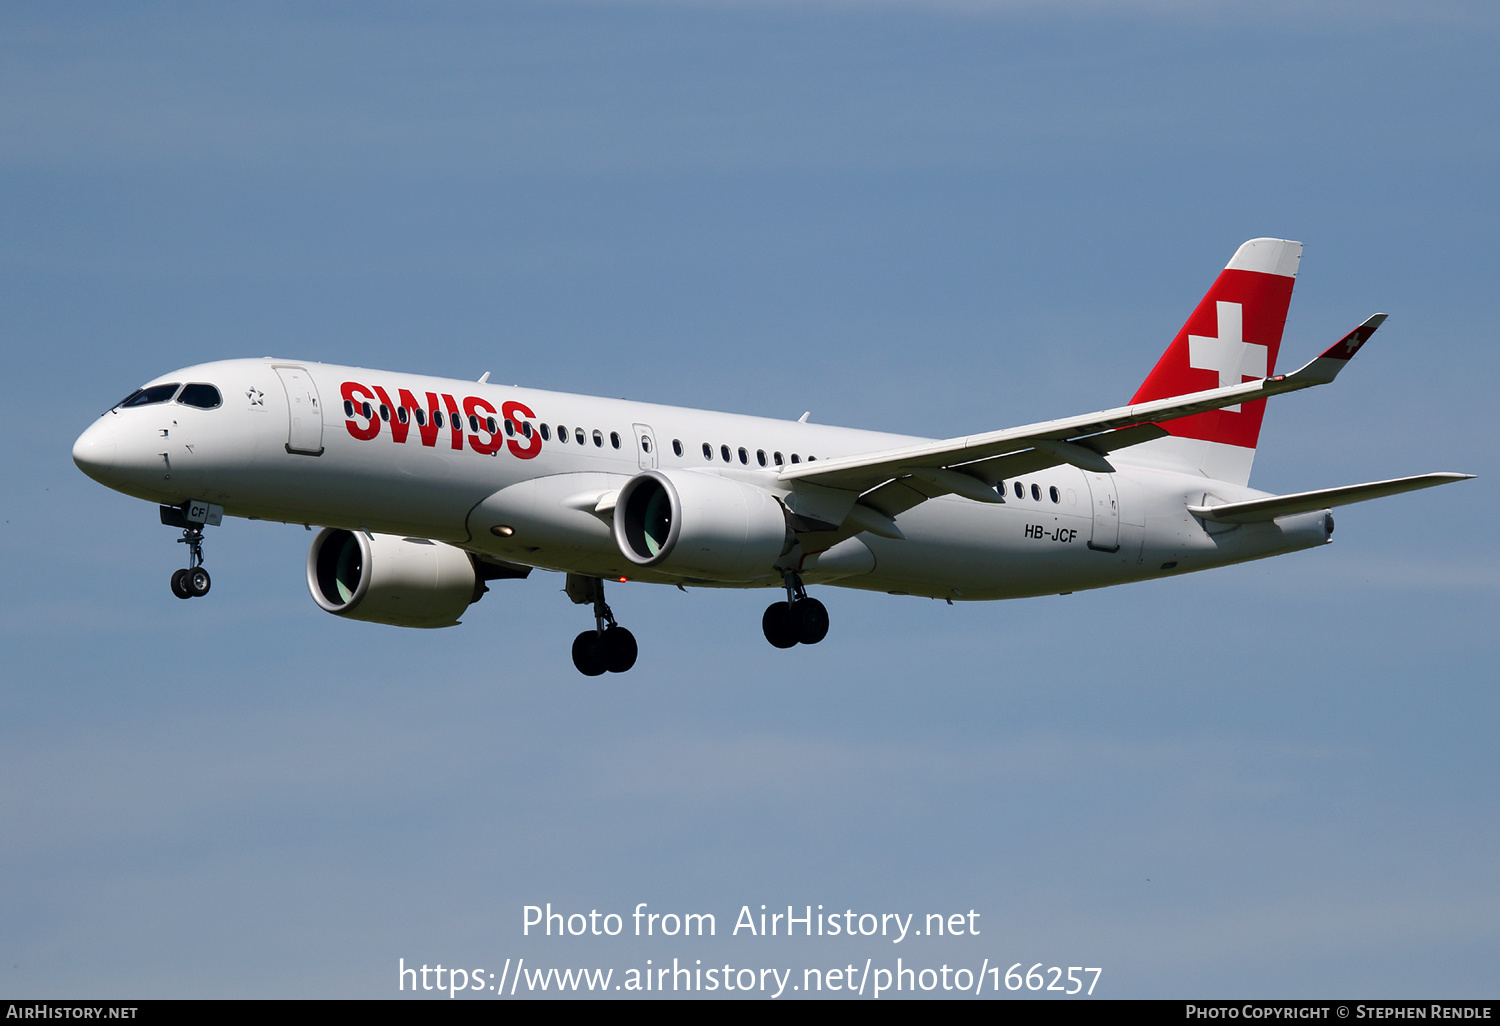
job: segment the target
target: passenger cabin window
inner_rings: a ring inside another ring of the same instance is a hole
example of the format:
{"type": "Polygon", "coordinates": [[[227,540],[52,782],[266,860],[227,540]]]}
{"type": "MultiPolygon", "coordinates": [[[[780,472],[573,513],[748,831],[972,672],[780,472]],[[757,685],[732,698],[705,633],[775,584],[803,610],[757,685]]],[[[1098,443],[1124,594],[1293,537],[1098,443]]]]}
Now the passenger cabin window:
{"type": "Polygon", "coordinates": [[[592,434],[593,441],[596,447],[602,448],[603,444],[603,437],[601,431],[597,429],[595,429],[592,434]]]}
{"type": "Polygon", "coordinates": [[[792,464],[796,464],[800,462],[799,454],[793,453],[790,458],[792,464]]]}
{"type": "Polygon", "coordinates": [[[575,429],[574,435],[576,443],[581,446],[585,444],[585,431],[581,427],[575,429]]]}
{"type": "Polygon", "coordinates": [[[1021,482],[1018,481],[1014,483],[1013,488],[1015,498],[1019,500],[1024,498],[1024,490],[1021,482]]]}
{"type": "Polygon", "coordinates": [[[674,454],[678,457],[682,457],[683,453],[683,447],[681,441],[678,439],[673,439],[673,448],[674,454]]]}
{"type": "Polygon", "coordinates": [[[542,439],[545,441],[550,441],[550,431],[548,426],[544,423],[539,426],[542,439]]]}
{"type": "MultiPolygon", "coordinates": [[[[419,408],[414,411],[415,420],[419,426],[425,426],[425,412],[419,408]]],[[[382,406],[382,419],[389,419],[384,416],[385,408],[386,407],[382,406]]]]}
{"type": "Polygon", "coordinates": [[[390,409],[385,405],[383,404],[379,406],[379,413],[381,421],[389,421],[390,417],[390,409]]]}
{"type": "Polygon", "coordinates": [[[343,407],[345,412],[346,417],[352,418],[354,415],[354,406],[351,400],[346,399],[343,403],[343,407]]]}
{"type": "Polygon", "coordinates": [[[747,451],[743,446],[738,449],[738,457],[741,464],[746,466],[748,463],[748,455],[747,451]]]}
{"type": "Polygon", "coordinates": [[[161,403],[170,400],[179,388],[179,383],[169,383],[138,389],[119,404],[119,408],[130,408],[161,403]]]}
{"type": "Polygon", "coordinates": [[[1052,503],[1057,504],[1060,502],[1060,494],[1058,488],[1052,485],[1049,489],[1049,495],[1052,503]]]}
{"type": "Polygon", "coordinates": [[[432,418],[433,423],[436,427],[441,428],[444,426],[444,419],[442,411],[433,411],[432,418]]]}
{"type": "Polygon", "coordinates": [[[523,436],[529,439],[533,436],[533,429],[529,421],[522,421],[521,429],[523,436]]]}
{"type": "Polygon", "coordinates": [[[757,459],[760,466],[765,467],[768,463],[766,454],[764,450],[757,450],[757,459]]]}
{"type": "Polygon", "coordinates": [[[619,434],[613,431],[609,435],[612,447],[613,448],[618,450],[621,446],[621,440],[619,434]]]}
{"type": "Polygon", "coordinates": [[[1031,496],[1034,501],[1040,501],[1041,495],[1039,486],[1033,483],[1030,487],[1031,496]]]}
{"type": "Polygon", "coordinates": [[[781,452],[777,451],[773,453],[773,459],[776,466],[783,466],[784,462],[783,456],[781,452]]]}
{"type": "Polygon", "coordinates": [[[640,444],[643,451],[647,453],[651,453],[651,446],[649,437],[643,434],[640,439],[640,444]]]}
{"type": "Polygon", "coordinates": [[[726,445],[721,445],[720,450],[722,460],[726,463],[731,462],[731,455],[729,447],[726,445]]]}
{"type": "Polygon", "coordinates": [[[556,430],[558,441],[565,444],[569,439],[569,433],[567,428],[563,425],[558,425],[556,430]]]}
{"type": "Polygon", "coordinates": [[[177,398],[178,403],[206,410],[218,408],[222,405],[222,398],[218,389],[214,385],[199,383],[189,383],[183,387],[182,391],[177,398]]]}
{"type": "Polygon", "coordinates": [[[404,407],[398,407],[396,411],[397,420],[402,424],[407,424],[410,419],[410,413],[408,408],[404,407]]]}
{"type": "Polygon", "coordinates": [[[710,443],[704,442],[702,446],[702,450],[705,460],[711,461],[713,457],[712,452],[712,447],[710,443]]]}

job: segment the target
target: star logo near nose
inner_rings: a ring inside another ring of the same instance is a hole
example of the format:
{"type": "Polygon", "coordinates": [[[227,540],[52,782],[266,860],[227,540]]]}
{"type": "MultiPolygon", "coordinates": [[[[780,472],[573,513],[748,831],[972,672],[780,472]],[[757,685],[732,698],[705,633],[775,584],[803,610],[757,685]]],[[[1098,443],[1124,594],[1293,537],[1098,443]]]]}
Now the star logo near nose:
{"type": "Polygon", "coordinates": [[[250,406],[264,406],[264,394],[253,386],[245,393],[250,402],[250,406]]]}

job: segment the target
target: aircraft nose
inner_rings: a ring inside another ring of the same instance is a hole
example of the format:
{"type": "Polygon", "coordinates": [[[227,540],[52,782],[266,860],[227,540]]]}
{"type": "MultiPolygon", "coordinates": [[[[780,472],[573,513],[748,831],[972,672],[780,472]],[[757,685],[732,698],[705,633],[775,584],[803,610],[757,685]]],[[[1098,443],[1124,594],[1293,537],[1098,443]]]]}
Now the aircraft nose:
{"type": "Polygon", "coordinates": [[[73,446],[72,455],[75,464],[87,475],[100,483],[109,484],[112,478],[116,457],[116,441],[111,414],[106,414],[81,434],[73,446]]]}

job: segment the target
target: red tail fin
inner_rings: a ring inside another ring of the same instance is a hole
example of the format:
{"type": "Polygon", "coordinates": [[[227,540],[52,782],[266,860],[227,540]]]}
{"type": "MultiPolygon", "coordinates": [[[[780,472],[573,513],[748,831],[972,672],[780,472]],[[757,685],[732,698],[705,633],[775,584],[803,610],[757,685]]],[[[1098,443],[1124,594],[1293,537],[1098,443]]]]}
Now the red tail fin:
{"type": "MultiPolygon", "coordinates": [[[[1299,242],[1265,238],[1248,241],[1239,248],[1132,399],[1132,403],[1176,396],[1201,390],[1233,385],[1273,374],[1302,248],[1299,242]]],[[[1261,400],[1163,423],[1162,427],[1175,436],[1255,450],[1266,402],[1261,400]]]]}

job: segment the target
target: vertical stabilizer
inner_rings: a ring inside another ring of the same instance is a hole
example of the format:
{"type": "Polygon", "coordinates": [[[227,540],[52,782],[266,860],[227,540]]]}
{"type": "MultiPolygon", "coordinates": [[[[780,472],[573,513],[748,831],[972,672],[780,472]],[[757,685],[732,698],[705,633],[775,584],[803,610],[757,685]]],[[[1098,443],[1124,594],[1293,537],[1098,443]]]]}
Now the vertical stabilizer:
{"type": "MultiPolygon", "coordinates": [[[[1130,401],[1134,403],[1167,398],[1197,391],[1234,385],[1273,374],[1302,249],[1301,242],[1264,238],[1251,240],[1241,245],[1130,401]]],[[[1170,436],[1129,449],[1129,461],[1169,466],[1237,484],[1247,485],[1264,412],[1264,399],[1163,423],[1170,436]]]]}

